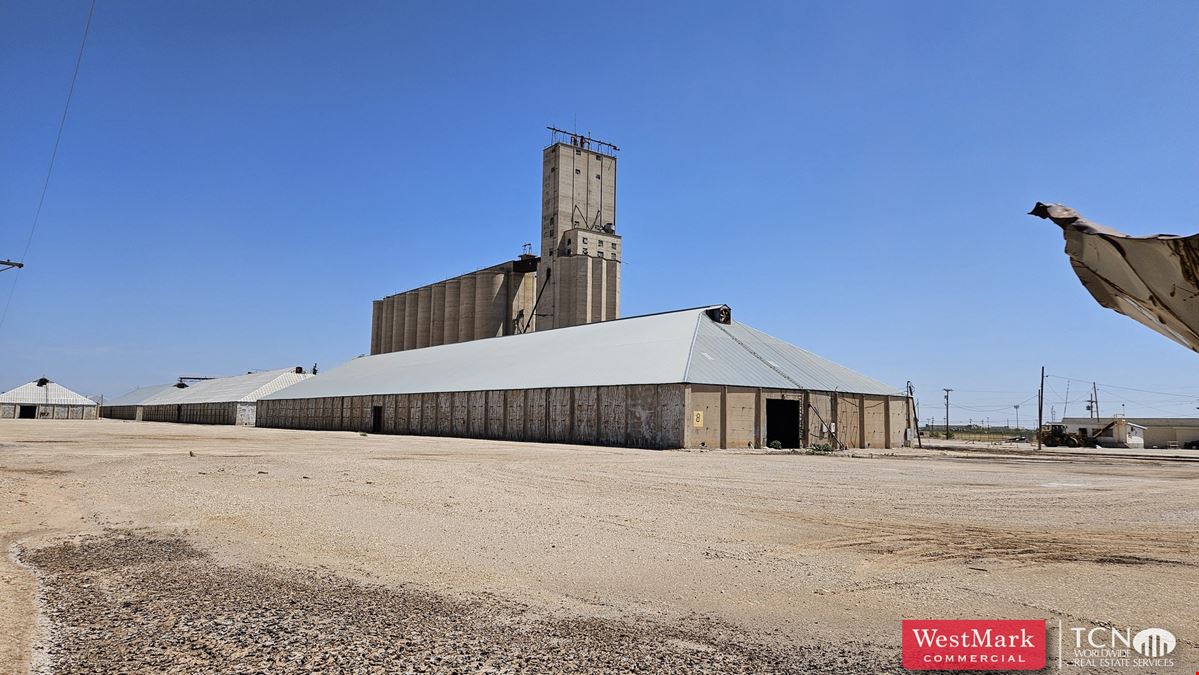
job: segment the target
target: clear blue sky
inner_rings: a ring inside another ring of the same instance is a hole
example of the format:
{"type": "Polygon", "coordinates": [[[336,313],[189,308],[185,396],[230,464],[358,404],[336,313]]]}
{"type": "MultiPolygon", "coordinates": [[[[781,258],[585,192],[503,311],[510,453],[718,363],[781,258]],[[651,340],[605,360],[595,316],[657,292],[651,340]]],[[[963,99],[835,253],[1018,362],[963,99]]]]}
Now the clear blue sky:
{"type": "MultiPolygon", "coordinates": [[[[0,335],[0,390],[44,374],[85,394],[112,394],[186,374],[220,374],[317,362],[326,369],[368,350],[371,299],[512,257],[538,234],[540,157],[548,124],[577,127],[621,145],[618,229],[625,239],[622,311],[625,316],[724,301],[742,321],[889,383],[915,382],[925,417],[943,415],[939,388],[955,387],[953,418],[1001,420],[1035,391],[1038,370],[1100,382],[1103,413],[1124,401],[1130,415],[1194,414],[1199,401],[1199,356],[1094,303],[1070,270],[1058,227],[1025,214],[1036,200],[1066,203],[1099,222],[1136,234],[1199,232],[1199,5],[1192,2],[968,2],[672,3],[119,2],[100,0],[41,222],[0,335]],[[1188,398],[1105,388],[1102,384],[1196,396],[1188,398]]],[[[32,220],[88,5],[85,0],[0,4],[0,258],[20,255],[32,220]]],[[[0,273],[0,303],[19,275],[0,273]]],[[[1050,400],[1065,396],[1065,380],[1050,379],[1050,400]]],[[[1082,413],[1076,382],[1069,413],[1082,413]]]]}

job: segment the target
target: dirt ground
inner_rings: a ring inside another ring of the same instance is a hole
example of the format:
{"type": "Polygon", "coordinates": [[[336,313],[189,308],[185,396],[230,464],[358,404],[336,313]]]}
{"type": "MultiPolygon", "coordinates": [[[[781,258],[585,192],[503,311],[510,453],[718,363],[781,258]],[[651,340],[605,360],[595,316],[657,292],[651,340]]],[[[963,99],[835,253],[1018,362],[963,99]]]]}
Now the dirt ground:
{"type": "Polygon", "coordinates": [[[0,423],[0,588],[0,670],[112,671],[411,670],[451,671],[904,672],[899,667],[900,620],[907,618],[1048,619],[1051,625],[1163,627],[1178,636],[1175,669],[1117,669],[1110,672],[1196,672],[1199,634],[1199,461],[1114,455],[1036,455],[1025,450],[857,452],[855,457],[747,452],[668,452],[489,441],[107,421],[4,421],[0,423]]]}

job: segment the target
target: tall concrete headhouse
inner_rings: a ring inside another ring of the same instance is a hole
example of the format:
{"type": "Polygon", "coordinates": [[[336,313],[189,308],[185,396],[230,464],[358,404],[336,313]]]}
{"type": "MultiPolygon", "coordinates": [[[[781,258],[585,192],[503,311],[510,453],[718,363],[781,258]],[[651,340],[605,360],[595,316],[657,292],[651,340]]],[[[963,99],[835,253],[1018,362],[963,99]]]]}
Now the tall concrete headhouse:
{"type": "Polygon", "coordinates": [[[515,259],[373,301],[371,344],[372,355],[599,322],[618,318],[620,310],[620,269],[623,242],[616,232],[616,184],[617,146],[588,136],[550,128],[551,144],[543,150],[540,257],[527,253],[515,259]]]}

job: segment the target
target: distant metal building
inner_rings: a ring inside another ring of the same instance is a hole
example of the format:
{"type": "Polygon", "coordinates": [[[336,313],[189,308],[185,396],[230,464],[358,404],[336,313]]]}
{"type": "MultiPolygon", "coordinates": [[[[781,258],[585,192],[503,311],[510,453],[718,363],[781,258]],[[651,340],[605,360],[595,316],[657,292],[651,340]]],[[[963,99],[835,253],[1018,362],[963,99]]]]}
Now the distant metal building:
{"type": "Polygon", "coordinates": [[[157,397],[171,392],[176,389],[182,389],[187,387],[185,383],[180,382],[171,384],[155,385],[136,388],[111,400],[106,400],[99,410],[101,418],[142,421],[146,403],[157,397]]]}
{"type": "Polygon", "coordinates": [[[720,305],[360,358],[259,400],[257,425],[267,427],[358,431],[659,448],[740,448],[769,446],[773,441],[788,449],[826,443],[834,446],[886,448],[904,445],[913,421],[910,399],[895,389],[733,320],[728,306],[720,305]]]}
{"type": "Polygon", "coordinates": [[[140,402],[142,420],[147,421],[255,426],[258,402],[264,396],[312,377],[299,367],[256,372],[235,376],[202,380],[185,388],[169,388],[140,402]]]}
{"type": "Polygon", "coordinates": [[[0,395],[0,419],[96,419],[98,403],[45,378],[41,378],[11,390],[0,395]]]}

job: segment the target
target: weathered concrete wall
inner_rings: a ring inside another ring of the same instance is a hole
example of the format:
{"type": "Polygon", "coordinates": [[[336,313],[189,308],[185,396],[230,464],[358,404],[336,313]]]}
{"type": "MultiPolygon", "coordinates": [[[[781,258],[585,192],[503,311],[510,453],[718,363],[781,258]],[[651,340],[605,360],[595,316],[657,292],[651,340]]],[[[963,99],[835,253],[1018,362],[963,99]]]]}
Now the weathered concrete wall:
{"type": "Polygon", "coordinates": [[[548,389],[532,389],[526,391],[526,419],[525,430],[527,440],[549,439],[549,430],[547,417],[548,407],[548,389]]]}
{"type": "Polygon", "coordinates": [[[832,398],[832,393],[812,391],[808,393],[808,403],[805,418],[805,423],[807,434],[805,445],[809,447],[814,445],[833,444],[834,440],[831,433],[833,419],[832,398]]]}
{"type": "Polygon", "coordinates": [[[449,436],[453,434],[453,394],[448,392],[442,392],[437,394],[437,425],[436,427],[438,435],[449,436]]]}
{"type": "Polygon", "coordinates": [[[637,396],[628,395],[629,387],[591,387],[554,389],[510,390],[260,401],[256,412],[257,426],[284,428],[371,431],[374,405],[383,409],[382,432],[590,444],[597,443],[655,448],[682,447],[684,442],[683,407],[685,394],[683,385],[649,385],[637,387],[637,396]],[[628,434],[630,411],[626,405],[630,400],[639,406],[635,437],[628,434]]]}
{"type": "Polygon", "coordinates": [[[723,426],[722,415],[723,387],[708,385],[693,385],[687,388],[687,402],[686,439],[685,446],[692,448],[714,448],[727,447],[722,441],[723,426]]]}
{"type": "Polygon", "coordinates": [[[485,434],[486,438],[503,439],[505,426],[505,394],[503,390],[486,392],[486,399],[487,417],[485,434]]]}
{"type": "MultiPolygon", "coordinates": [[[[44,405],[35,405],[34,419],[96,419],[98,414],[98,406],[92,405],[87,406],[78,405],[46,404],[44,405]]],[[[34,404],[14,404],[6,403],[0,405],[0,419],[19,419],[20,408],[34,404]]]]}
{"type": "Polygon", "coordinates": [[[737,387],[728,387],[726,397],[727,410],[725,418],[727,422],[726,436],[727,448],[733,448],[758,447],[760,445],[758,423],[758,402],[759,396],[757,390],[737,387]]]}
{"type": "Polygon", "coordinates": [[[232,425],[237,423],[237,403],[233,402],[223,403],[201,403],[154,405],[143,406],[143,421],[151,421],[199,424],[232,425]]]}
{"type": "Polygon", "coordinates": [[[598,394],[599,410],[599,428],[597,442],[602,445],[618,446],[623,444],[627,429],[627,391],[625,386],[606,386],[599,388],[598,394]]]}
{"type": "Polygon", "coordinates": [[[572,442],[571,427],[571,396],[572,390],[568,388],[550,388],[548,392],[548,440],[559,442],[572,442]]]}
{"type": "MultiPolygon", "coordinates": [[[[374,405],[383,408],[383,433],[434,435],[658,448],[720,447],[722,435],[727,448],[761,447],[767,399],[791,399],[800,403],[801,421],[808,433],[807,444],[831,442],[833,437],[820,431],[834,422],[842,433],[837,439],[848,447],[861,447],[861,437],[873,448],[899,447],[911,423],[908,400],[904,397],[861,396],[856,394],[667,384],[363,396],[258,402],[256,413],[258,426],[322,430],[371,431],[374,405]],[[831,401],[835,396],[839,400],[834,421],[831,401]],[[702,413],[702,424],[696,425],[696,412],[702,413]]],[[[184,415],[190,422],[205,414],[212,421],[232,404],[205,404],[184,415]]],[[[163,421],[169,421],[175,406],[158,406],[151,412],[163,421]]]]}
{"type": "Polygon", "coordinates": [[[836,397],[837,403],[836,416],[836,436],[840,443],[848,447],[861,447],[862,443],[861,409],[859,398],[857,394],[838,393],[836,397]]]}
{"type": "MultiPolygon", "coordinates": [[[[137,420],[139,415],[137,415],[139,406],[131,405],[126,406],[104,406],[100,408],[100,417],[108,419],[137,420]]],[[[2,407],[0,409],[0,417],[4,416],[2,407]]]]}
{"type": "Polygon", "coordinates": [[[256,412],[256,403],[236,403],[235,416],[235,425],[255,426],[256,412]]]}
{"type": "Polygon", "coordinates": [[[573,410],[572,414],[573,424],[573,442],[583,444],[593,444],[598,442],[598,420],[597,387],[580,387],[573,390],[573,410]]]}
{"type": "Polygon", "coordinates": [[[887,397],[866,395],[864,399],[863,417],[865,425],[863,433],[865,443],[863,447],[872,448],[888,448],[887,429],[888,422],[887,415],[887,397]]]}
{"type": "Polygon", "coordinates": [[[504,438],[513,441],[521,441],[526,439],[525,423],[526,409],[526,389],[506,390],[505,395],[506,408],[504,438]]]}

